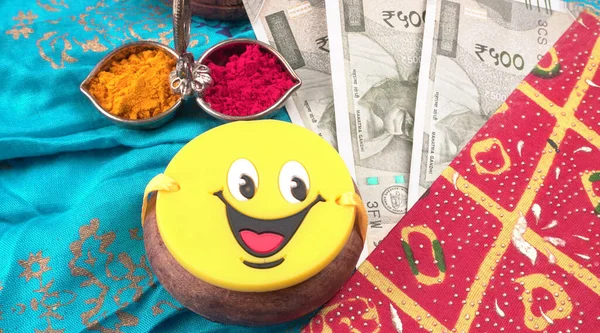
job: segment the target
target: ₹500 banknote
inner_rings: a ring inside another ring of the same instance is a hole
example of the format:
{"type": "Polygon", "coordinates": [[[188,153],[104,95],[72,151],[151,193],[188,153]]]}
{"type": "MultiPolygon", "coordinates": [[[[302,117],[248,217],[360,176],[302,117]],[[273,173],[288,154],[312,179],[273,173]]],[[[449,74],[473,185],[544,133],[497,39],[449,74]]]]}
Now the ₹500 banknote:
{"type": "Polygon", "coordinates": [[[412,146],[413,126],[423,28],[425,17],[425,1],[421,0],[327,0],[327,19],[329,32],[338,150],[354,176],[369,215],[369,226],[367,234],[367,246],[370,253],[406,212],[408,179],[412,146]]]}
{"type": "Polygon", "coordinates": [[[572,15],[567,11],[567,4],[561,1],[471,0],[428,0],[428,15],[424,35],[421,70],[419,80],[412,158],[409,186],[409,208],[413,205],[471,138],[501,105],[514,88],[532,69],[574,20],[572,15]]]}
{"type": "Polygon", "coordinates": [[[273,0],[243,0],[244,5],[255,33],[258,39],[275,47],[284,57],[302,80],[302,86],[287,102],[285,106],[292,121],[309,129],[326,139],[332,146],[337,147],[335,129],[335,113],[333,98],[325,6],[325,0],[312,0],[308,1],[296,0],[277,1],[273,0]]]}

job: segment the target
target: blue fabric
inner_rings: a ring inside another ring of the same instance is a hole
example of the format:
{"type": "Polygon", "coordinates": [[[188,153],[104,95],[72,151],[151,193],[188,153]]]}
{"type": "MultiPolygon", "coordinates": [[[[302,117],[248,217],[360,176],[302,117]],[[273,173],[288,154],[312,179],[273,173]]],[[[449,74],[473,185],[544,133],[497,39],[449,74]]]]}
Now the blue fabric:
{"type": "MultiPolygon", "coordinates": [[[[0,332],[77,332],[81,331],[128,332],[295,332],[308,321],[307,317],[292,323],[259,329],[226,326],[210,322],[185,309],[163,289],[153,274],[145,255],[139,218],[144,187],[153,176],[162,172],[175,153],[189,140],[220,123],[204,114],[193,102],[187,104],[168,125],[154,131],[139,131],[120,128],[103,118],[79,90],[79,85],[104,55],[123,43],[140,39],[151,39],[172,45],[170,7],[159,0],[102,1],[36,0],[23,4],[19,1],[1,1],[0,74],[2,85],[0,92],[0,332]]],[[[211,45],[231,37],[255,38],[248,23],[222,23],[194,18],[191,50],[197,57],[211,45]]],[[[280,111],[273,117],[288,121],[287,113],[280,111]]]]}
{"type": "Polygon", "coordinates": [[[568,3],[573,3],[583,8],[594,11],[597,15],[600,11],[600,1],[598,0],[563,0],[568,3]]]}

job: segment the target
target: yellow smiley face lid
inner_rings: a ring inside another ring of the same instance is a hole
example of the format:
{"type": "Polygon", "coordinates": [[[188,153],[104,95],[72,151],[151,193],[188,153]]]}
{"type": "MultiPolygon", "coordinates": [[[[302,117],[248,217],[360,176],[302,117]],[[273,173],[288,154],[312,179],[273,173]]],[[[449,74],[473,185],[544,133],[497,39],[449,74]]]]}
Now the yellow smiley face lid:
{"type": "MultiPolygon", "coordinates": [[[[337,152],[324,140],[316,134],[300,126],[276,120],[260,120],[228,123],[203,133],[183,147],[171,161],[164,172],[151,180],[146,189],[145,198],[152,192],[157,191],[156,214],[158,228],[162,239],[169,252],[180,265],[198,279],[225,289],[248,292],[261,292],[278,290],[298,284],[317,274],[330,264],[345,246],[356,222],[364,242],[367,220],[365,209],[348,170],[337,152]]],[[[142,222],[145,214],[145,202],[143,203],[142,222]]]]}

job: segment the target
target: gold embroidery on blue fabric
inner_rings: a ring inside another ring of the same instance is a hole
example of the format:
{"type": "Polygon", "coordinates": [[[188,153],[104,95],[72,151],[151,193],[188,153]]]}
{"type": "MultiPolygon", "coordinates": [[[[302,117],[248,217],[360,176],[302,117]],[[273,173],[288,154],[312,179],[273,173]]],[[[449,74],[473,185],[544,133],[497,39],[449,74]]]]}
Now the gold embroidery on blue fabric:
{"type": "Polygon", "coordinates": [[[38,18],[38,15],[33,14],[30,10],[26,13],[28,14],[24,14],[23,11],[19,11],[17,16],[12,19],[19,22],[9,30],[6,31],[6,34],[12,35],[13,39],[18,40],[22,34],[23,38],[28,38],[30,33],[33,33],[34,31],[30,26],[33,24],[34,20],[38,18]],[[27,21],[27,23],[24,22],[27,21]]]}
{"type": "MultiPolygon", "coordinates": [[[[35,44],[42,59],[49,63],[53,69],[60,69],[79,60],[80,54],[88,52],[105,52],[127,42],[142,40],[155,41],[169,46],[173,40],[171,25],[164,22],[171,22],[171,13],[168,7],[158,6],[151,0],[146,0],[139,4],[134,6],[127,2],[104,0],[98,1],[95,5],[86,7],[85,12],[64,14],[69,7],[65,0],[37,0],[37,10],[42,9],[46,11],[48,18],[42,21],[36,20],[40,17],[29,9],[26,13],[22,10],[12,19],[17,23],[5,32],[16,40],[25,40],[32,36],[36,38],[35,44]],[[69,27],[64,29],[63,25],[72,22],[78,24],[80,30],[69,27]],[[133,12],[140,15],[134,19],[128,19],[128,13],[133,12]],[[143,36],[150,32],[153,36],[144,39],[143,36]],[[79,32],[84,32],[84,36],[79,36],[79,32]],[[35,32],[32,26],[35,22],[35,32]]],[[[201,44],[205,45],[209,43],[209,37],[201,33],[193,33],[190,37],[190,49],[201,44]]]]}
{"type": "Polygon", "coordinates": [[[42,252],[38,251],[35,255],[30,252],[28,260],[19,260],[18,263],[23,268],[23,272],[18,276],[26,278],[27,283],[31,278],[37,279],[41,281],[41,277],[43,274],[51,269],[48,265],[50,258],[46,257],[46,258],[42,257],[42,252]]]}

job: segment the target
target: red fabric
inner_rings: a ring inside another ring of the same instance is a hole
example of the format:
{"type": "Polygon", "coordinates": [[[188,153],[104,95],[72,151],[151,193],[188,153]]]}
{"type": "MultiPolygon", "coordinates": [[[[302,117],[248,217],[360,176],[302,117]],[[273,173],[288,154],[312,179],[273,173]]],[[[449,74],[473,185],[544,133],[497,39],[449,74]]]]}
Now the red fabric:
{"type": "Polygon", "coordinates": [[[600,137],[600,42],[598,35],[600,24],[597,17],[585,12],[580,18],[585,25],[574,22],[540,63],[540,68],[552,65],[551,53],[556,51],[561,71],[555,76],[534,71],[527,76],[488,122],[473,138],[429,190],[396,226],[341,290],[311,321],[303,332],[600,332],[600,137]]]}
{"type": "Polygon", "coordinates": [[[213,63],[208,63],[214,85],[206,91],[204,99],[210,104],[213,109],[224,114],[236,116],[243,116],[252,115],[265,110],[275,104],[295,83],[276,57],[260,49],[259,45],[250,45],[242,55],[233,55],[224,66],[213,63]]]}

